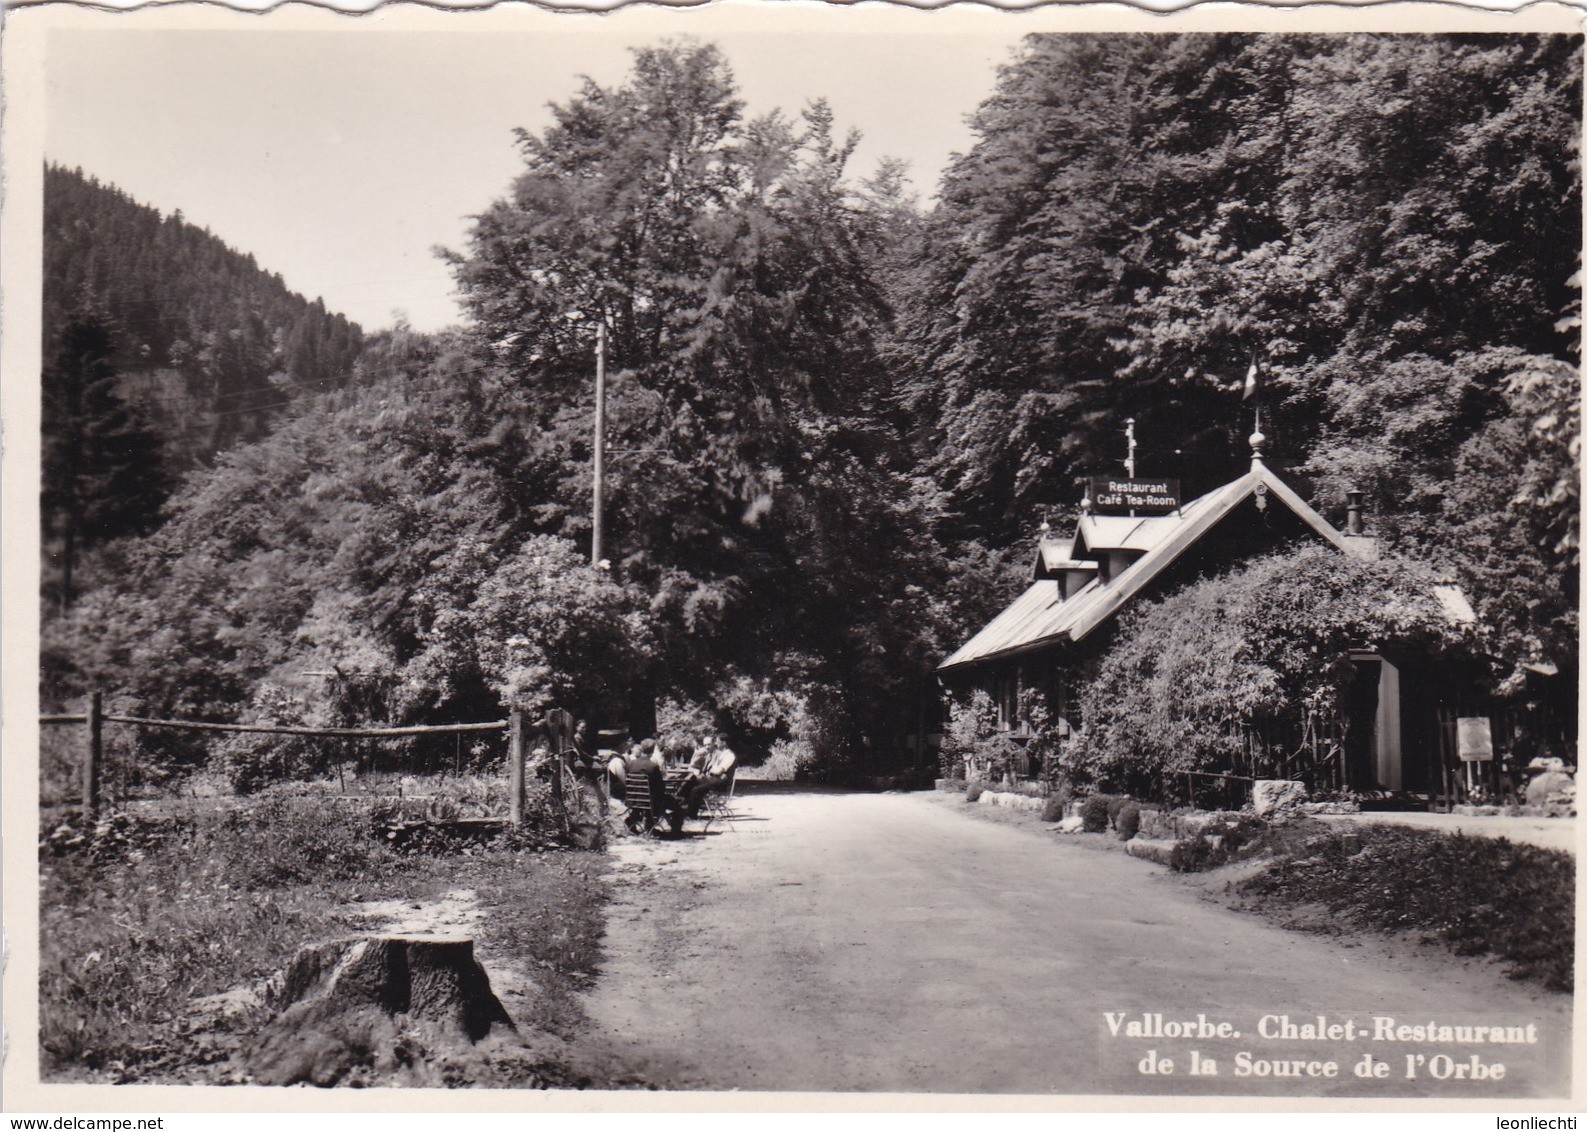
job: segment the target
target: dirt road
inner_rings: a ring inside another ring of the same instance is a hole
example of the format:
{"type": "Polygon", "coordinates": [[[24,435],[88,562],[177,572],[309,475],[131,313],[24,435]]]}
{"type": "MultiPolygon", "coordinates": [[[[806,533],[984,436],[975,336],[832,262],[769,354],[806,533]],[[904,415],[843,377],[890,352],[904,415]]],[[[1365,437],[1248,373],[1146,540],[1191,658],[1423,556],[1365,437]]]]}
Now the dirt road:
{"type": "Polygon", "coordinates": [[[1414,944],[1358,946],[1282,929],[1207,901],[1182,879],[1121,853],[1089,849],[1034,828],[980,820],[945,798],[924,795],[787,793],[740,796],[731,825],[679,841],[626,840],[616,847],[603,975],[589,1001],[585,1054],[613,1069],[674,1089],[1448,1097],[1557,1096],[1568,1092],[1570,998],[1506,981],[1496,969],[1414,944]],[[1400,1040],[1396,1027],[1429,1024],[1513,1027],[1518,1044],[1461,1044],[1453,1032],[1400,1040]]]}

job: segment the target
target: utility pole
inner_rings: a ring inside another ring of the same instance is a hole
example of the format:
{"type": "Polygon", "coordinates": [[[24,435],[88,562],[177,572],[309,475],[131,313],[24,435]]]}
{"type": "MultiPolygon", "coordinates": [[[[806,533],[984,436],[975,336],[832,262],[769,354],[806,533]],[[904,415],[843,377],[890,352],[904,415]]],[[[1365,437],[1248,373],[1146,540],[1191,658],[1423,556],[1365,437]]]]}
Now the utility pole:
{"type": "MultiPolygon", "coordinates": [[[[1136,451],[1137,445],[1135,431],[1135,418],[1131,417],[1126,419],[1127,455],[1125,464],[1127,479],[1134,481],[1136,477],[1137,466],[1136,461],[1136,451]]],[[[1130,517],[1135,517],[1136,512],[1133,506],[1129,512],[1130,517]]]]}
{"type": "Polygon", "coordinates": [[[603,559],[603,511],[605,446],[604,430],[605,420],[605,374],[606,326],[603,318],[597,321],[595,407],[593,463],[592,539],[591,565],[598,569],[603,559]]]}

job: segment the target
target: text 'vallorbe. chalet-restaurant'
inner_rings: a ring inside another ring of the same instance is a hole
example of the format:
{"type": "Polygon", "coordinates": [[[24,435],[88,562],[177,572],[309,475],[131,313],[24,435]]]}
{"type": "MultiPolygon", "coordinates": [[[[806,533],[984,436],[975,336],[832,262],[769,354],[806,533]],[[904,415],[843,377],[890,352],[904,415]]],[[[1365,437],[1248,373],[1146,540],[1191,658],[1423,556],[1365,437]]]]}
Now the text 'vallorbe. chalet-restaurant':
{"type": "MultiPolygon", "coordinates": [[[[1251,467],[1244,475],[1188,502],[1180,501],[1177,481],[1093,478],[1072,536],[1042,535],[1028,589],[938,666],[937,675],[947,694],[961,699],[977,689],[988,693],[996,709],[998,729],[1014,744],[1027,744],[1034,732],[1021,710],[1022,692],[1039,691],[1055,721],[1057,745],[1076,741],[1086,723],[1085,687],[1112,643],[1122,611],[1268,555],[1316,543],[1362,562],[1378,558],[1377,540],[1363,533],[1359,494],[1351,491],[1345,530],[1336,528],[1266,465],[1260,431],[1253,435],[1251,467]]],[[[1496,697],[1477,665],[1431,655],[1409,641],[1361,640],[1348,653],[1354,675],[1338,717],[1318,737],[1274,736],[1256,720],[1244,720],[1249,756],[1242,765],[1211,768],[1164,787],[1163,794],[1185,800],[1209,796],[1234,803],[1256,777],[1297,778],[1315,792],[1346,791],[1398,805],[1439,807],[1473,798],[1473,785],[1498,782],[1491,763],[1475,769],[1461,758],[1460,720],[1482,719],[1500,759],[1524,746],[1523,732],[1558,731],[1556,747],[1574,757],[1574,702],[1549,665],[1536,665],[1530,677],[1546,706],[1539,720],[1536,694],[1517,702],[1496,697]]],[[[1452,626],[1473,626],[1477,616],[1457,585],[1434,585],[1432,596],[1452,626]]],[[[1037,758],[1015,759],[1029,778],[1040,773],[1037,758]]]]}

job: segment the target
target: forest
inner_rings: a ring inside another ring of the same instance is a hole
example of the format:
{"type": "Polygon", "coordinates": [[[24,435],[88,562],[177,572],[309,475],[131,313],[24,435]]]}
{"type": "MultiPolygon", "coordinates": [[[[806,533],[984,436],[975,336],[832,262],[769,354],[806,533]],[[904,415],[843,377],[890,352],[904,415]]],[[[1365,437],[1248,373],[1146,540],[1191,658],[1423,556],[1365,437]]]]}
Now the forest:
{"type": "MultiPolygon", "coordinates": [[[[1120,470],[1125,419],[1137,421],[1142,475],[1181,478],[1189,497],[1232,478],[1249,458],[1243,377],[1260,370],[1270,462],[1331,520],[1356,487],[1387,550],[1463,588],[1477,610],[1495,688],[1532,662],[1576,671],[1579,544],[1580,36],[1031,35],[972,118],[976,139],[923,204],[897,162],[860,172],[819,91],[799,113],[747,114],[727,58],[709,43],[666,43],[637,50],[621,84],[585,83],[540,132],[518,132],[522,169],[447,256],[463,299],[463,322],[446,332],[360,331],[207,235],[62,168],[47,174],[43,705],[60,710],[94,687],[139,716],[333,725],[470,721],[557,704],[604,725],[711,723],[754,762],[769,755],[829,777],[901,764],[904,738],[937,711],[934,665],[1018,591],[1040,528],[1072,519],[1082,475],[1120,470]],[[595,324],[608,327],[606,559],[589,563],[595,324]],[[174,431],[138,395],[161,373],[167,396],[188,399],[174,431]]],[[[151,783],[218,761],[237,783],[330,755],[235,741],[208,747],[183,738],[146,738],[132,759],[151,783]]]]}
{"type": "Polygon", "coordinates": [[[99,545],[148,532],[159,523],[160,508],[185,472],[210,464],[216,452],[263,434],[279,409],[302,391],[322,391],[346,384],[362,346],[361,329],[315,300],[311,303],[215,236],[186,222],[179,210],[167,217],[75,168],[45,167],[43,288],[45,597],[69,607],[81,585],[75,574],[80,561],[93,565],[99,545]]]}

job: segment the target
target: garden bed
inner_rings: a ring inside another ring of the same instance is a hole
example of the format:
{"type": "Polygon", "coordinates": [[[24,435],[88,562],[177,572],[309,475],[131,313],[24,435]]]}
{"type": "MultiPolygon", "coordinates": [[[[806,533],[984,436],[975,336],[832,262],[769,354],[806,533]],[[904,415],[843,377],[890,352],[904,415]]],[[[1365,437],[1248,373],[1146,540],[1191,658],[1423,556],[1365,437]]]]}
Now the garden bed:
{"type": "Polygon", "coordinates": [[[1383,826],[1315,831],[1297,850],[1279,856],[1269,867],[1237,884],[1237,890],[1255,910],[1274,915],[1305,905],[1321,905],[1334,919],[1354,928],[1420,935],[1439,941],[1461,955],[1489,955],[1507,964],[1512,978],[1538,981],[1552,989],[1568,991],[1573,988],[1575,863],[1570,854],[1501,839],[1383,826]]]}

